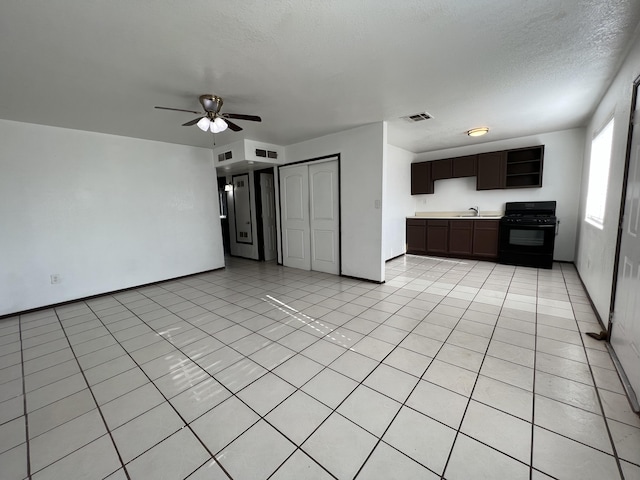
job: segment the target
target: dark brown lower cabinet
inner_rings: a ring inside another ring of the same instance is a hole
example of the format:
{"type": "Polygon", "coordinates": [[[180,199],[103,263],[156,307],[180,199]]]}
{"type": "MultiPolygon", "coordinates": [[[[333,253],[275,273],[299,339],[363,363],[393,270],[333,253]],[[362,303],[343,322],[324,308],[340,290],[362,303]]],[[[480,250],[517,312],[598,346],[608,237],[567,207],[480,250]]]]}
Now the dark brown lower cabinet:
{"type": "Polygon", "coordinates": [[[448,252],[449,224],[449,220],[427,220],[427,254],[446,255],[448,252]]]}
{"type": "Polygon", "coordinates": [[[449,220],[427,219],[406,219],[406,230],[407,254],[444,256],[490,260],[497,260],[498,252],[499,220],[490,220],[453,219],[449,220]]]}
{"type": "Polygon", "coordinates": [[[406,226],[406,231],[407,253],[416,254],[427,254],[427,219],[407,219],[406,226]]]}
{"type": "Polygon", "coordinates": [[[498,255],[499,227],[499,220],[483,220],[474,222],[473,243],[473,249],[472,253],[474,257],[489,259],[497,259],[498,255]]]}
{"type": "Polygon", "coordinates": [[[475,220],[449,220],[449,243],[448,254],[452,256],[457,256],[466,257],[472,255],[473,250],[474,228],[475,220]]]}

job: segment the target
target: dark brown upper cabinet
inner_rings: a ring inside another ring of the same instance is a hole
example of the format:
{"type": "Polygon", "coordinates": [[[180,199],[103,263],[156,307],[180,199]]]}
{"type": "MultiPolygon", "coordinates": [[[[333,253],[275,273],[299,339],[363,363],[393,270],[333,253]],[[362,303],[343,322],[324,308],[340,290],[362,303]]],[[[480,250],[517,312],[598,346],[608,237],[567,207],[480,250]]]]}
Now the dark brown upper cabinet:
{"type": "Polygon", "coordinates": [[[411,163],[411,195],[424,194],[430,194],[434,193],[434,187],[431,175],[431,162],[411,163]]]}
{"type": "Polygon", "coordinates": [[[452,159],[452,178],[457,178],[472,177],[477,175],[477,155],[472,155],[468,156],[458,157],[452,159]]]}
{"type": "Polygon", "coordinates": [[[505,188],[506,168],[506,152],[495,152],[479,154],[477,162],[477,179],[476,190],[501,189],[505,188]]]}
{"type": "Polygon", "coordinates": [[[452,159],[444,159],[442,160],[437,160],[430,162],[432,166],[431,176],[433,181],[437,180],[446,179],[452,178],[452,159]]]}
{"type": "Polygon", "coordinates": [[[434,181],[451,178],[459,178],[476,176],[476,190],[520,188],[533,188],[542,186],[542,177],[544,150],[544,145],[535,146],[438,160],[416,163],[412,164],[412,194],[434,193],[434,181]]]}

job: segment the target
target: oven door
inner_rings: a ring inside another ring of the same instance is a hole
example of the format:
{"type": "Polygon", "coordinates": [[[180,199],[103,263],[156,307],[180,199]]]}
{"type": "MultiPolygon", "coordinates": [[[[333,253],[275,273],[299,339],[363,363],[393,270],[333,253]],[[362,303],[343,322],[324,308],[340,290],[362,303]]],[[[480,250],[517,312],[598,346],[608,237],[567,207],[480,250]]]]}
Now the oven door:
{"type": "Polygon", "coordinates": [[[509,264],[536,267],[551,268],[553,261],[553,255],[555,239],[555,224],[545,225],[517,225],[506,223],[501,223],[500,228],[499,253],[499,262],[509,264]]]}
{"type": "Polygon", "coordinates": [[[553,253],[555,236],[555,225],[534,225],[528,226],[508,224],[502,224],[500,227],[500,250],[507,251],[526,253],[546,254],[553,253]]]}

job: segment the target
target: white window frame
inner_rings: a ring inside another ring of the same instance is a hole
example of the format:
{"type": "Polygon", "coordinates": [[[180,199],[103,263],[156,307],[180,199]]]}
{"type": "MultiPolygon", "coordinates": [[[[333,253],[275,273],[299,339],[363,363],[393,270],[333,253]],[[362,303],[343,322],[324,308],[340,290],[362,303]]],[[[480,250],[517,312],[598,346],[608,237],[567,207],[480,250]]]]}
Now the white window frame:
{"type": "Polygon", "coordinates": [[[598,133],[594,135],[591,145],[588,186],[585,213],[585,221],[602,230],[604,226],[609,174],[613,147],[614,118],[612,117],[598,133]]]}

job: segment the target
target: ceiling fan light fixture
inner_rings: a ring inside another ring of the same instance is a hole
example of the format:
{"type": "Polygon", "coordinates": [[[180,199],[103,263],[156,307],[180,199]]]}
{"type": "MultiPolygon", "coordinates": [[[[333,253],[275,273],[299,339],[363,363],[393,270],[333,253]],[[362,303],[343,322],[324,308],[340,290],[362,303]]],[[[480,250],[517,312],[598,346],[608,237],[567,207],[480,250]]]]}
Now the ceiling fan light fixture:
{"type": "Polygon", "coordinates": [[[210,125],[213,125],[207,117],[203,117],[198,121],[196,125],[203,131],[207,131],[209,129],[210,125]]]}
{"type": "Polygon", "coordinates": [[[218,128],[219,132],[221,132],[225,131],[228,127],[227,121],[226,123],[223,118],[219,117],[217,117],[212,124],[212,125],[215,124],[218,128]]]}
{"type": "Polygon", "coordinates": [[[467,135],[473,137],[481,136],[486,134],[490,131],[488,127],[477,127],[479,128],[474,128],[467,131],[467,135]]]}

